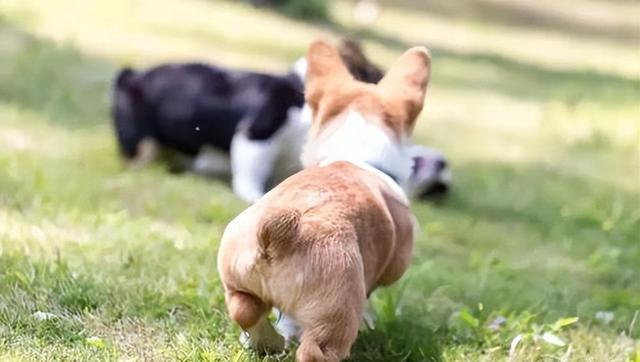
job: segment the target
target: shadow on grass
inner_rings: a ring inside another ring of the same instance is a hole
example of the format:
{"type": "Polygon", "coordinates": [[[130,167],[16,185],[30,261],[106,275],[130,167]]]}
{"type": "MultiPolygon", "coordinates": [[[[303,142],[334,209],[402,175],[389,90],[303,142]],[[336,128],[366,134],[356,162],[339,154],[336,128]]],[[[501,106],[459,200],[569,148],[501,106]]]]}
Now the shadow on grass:
{"type": "Polygon", "coordinates": [[[374,330],[361,331],[357,340],[352,348],[350,361],[442,361],[442,338],[427,325],[416,321],[410,315],[404,315],[396,318],[376,323],[374,330]]]}
{"type": "Polygon", "coordinates": [[[640,259],[640,248],[636,236],[640,230],[640,197],[635,193],[594,177],[573,174],[568,170],[538,163],[504,164],[491,162],[455,164],[456,181],[451,197],[437,209],[425,203],[413,205],[423,230],[416,244],[414,264],[400,283],[388,289],[383,289],[374,294],[374,303],[380,317],[375,330],[361,333],[353,350],[353,361],[400,360],[416,361],[441,360],[443,351],[457,345],[482,349],[497,346],[506,350],[510,339],[501,343],[502,336],[488,327],[498,318],[507,320],[505,335],[511,338],[520,333],[527,333],[533,324],[541,325],[572,316],[578,316],[581,323],[615,330],[619,333],[627,329],[635,310],[640,309],[640,286],[635,269],[640,259]],[[610,311],[616,318],[604,327],[596,316],[599,311],[610,311]],[[520,326],[521,319],[531,320],[520,326]]]}
{"type": "Polygon", "coordinates": [[[111,78],[116,66],[102,59],[81,53],[70,44],[62,44],[36,36],[13,25],[0,16],[0,39],[2,44],[0,48],[0,101],[11,103],[45,114],[50,122],[67,127],[74,128],[91,127],[103,121],[108,111],[108,94],[111,78]]]}
{"type": "Polygon", "coordinates": [[[412,304],[405,304],[405,296],[410,294],[410,286],[418,274],[410,270],[405,277],[391,286],[377,289],[369,298],[369,308],[373,313],[374,319],[373,328],[365,328],[360,331],[358,338],[352,348],[352,361],[442,361],[443,344],[446,343],[446,334],[439,323],[435,322],[426,312],[424,303],[412,304]]]}
{"type": "MultiPolygon", "coordinates": [[[[637,23],[635,27],[614,24],[604,25],[582,21],[577,18],[550,11],[541,11],[544,5],[536,6],[525,5],[525,2],[517,2],[477,0],[433,1],[392,0],[382,2],[387,6],[404,8],[413,12],[421,12],[437,14],[456,19],[473,20],[479,22],[486,22],[520,28],[532,28],[546,31],[551,30],[581,36],[587,40],[600,39],[618,42],[631,45],[637,44],[639,38],[637,23]]],[[[602,10],[602,7],[597,7],[595,11],[602,10]]]]}
{"type": "MultiPolygon", "coordinates": [[[[610,325],[622,331],[627,328],[635,310],[640,309],[640,283],[636,276],[636,267],[640,261],[640,245],[636,242],[640,229],[640,198],[637,193],[588,176],[571,174],[570,170],[559,169],[536,163],[509,165],[488,162],[456,165],[456,181],[451,199],[436,210],[423,205],[414,205],[423,230],[416,245],[416,260],[419,264],[410,269],[411,281],[403,303],[409,305],[426,304],[431,309],[445,299],[444,305],[460,305],[472,309],[483,303],[486,317],[493,311],[504,313],[519,313],[525,311],[536,314],[539,320],[549,322],[563,317],[577,315],[585,323],[599,324],[595,316],[598,311],[612,311],[617,319],[610,325]]],[[[445,320],[452,310],[445,308],[440,319],[445,320]]]]}

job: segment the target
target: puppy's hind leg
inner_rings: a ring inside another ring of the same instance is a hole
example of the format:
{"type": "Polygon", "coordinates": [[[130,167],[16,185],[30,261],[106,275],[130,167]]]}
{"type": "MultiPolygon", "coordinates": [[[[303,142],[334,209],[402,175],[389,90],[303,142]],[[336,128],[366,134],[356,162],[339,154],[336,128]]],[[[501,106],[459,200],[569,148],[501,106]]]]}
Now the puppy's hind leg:
{"type": "Polygon", "coordinates": [[[237,291],[226,291],[225,298],[230,316],[243,330],[241,337],[241,342],[247,347],[249,347],[261,353],[279,352],[284,349],[284,338],[277,333],[268,319],[269,307],[261,300],[256,297],[249,294],[237,291]]]}
{"type": "Polygon", "coordinates": [[[145,167],[158,160],[161,152],[161,148],[158,142],[154,139],[149,137],[145,137],[138,143],[135,156],[129,163],[129,167],[135,169],[141,168],[145,167]]]}
{"type": "Polygon", "coordinates": [[[229,157],[225,153],[210,146],[203,146],[191,165],[191,170],[197,174],[210,177],[218,177],[228,175],[231,171],[231,167],[229,157]]]}
{"type": "Polygon", "coordinates": [[[340,306],[338,310],[333,310],[323,316],[314,316],[310,319],[301,321],[303,331],[301,338],[301,342],[296,354],[296,361],[303,362],[338,362],[349,356],[351,347],[357,336],[361,317],[363,300],[353,300],[350,307],[348,304],[340,306]]]}

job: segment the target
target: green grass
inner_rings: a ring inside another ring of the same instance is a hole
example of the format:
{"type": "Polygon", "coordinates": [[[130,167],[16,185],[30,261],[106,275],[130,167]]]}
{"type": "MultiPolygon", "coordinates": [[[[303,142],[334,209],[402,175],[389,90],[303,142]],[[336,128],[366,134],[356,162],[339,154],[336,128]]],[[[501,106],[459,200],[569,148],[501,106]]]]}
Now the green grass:
{"type": "Polygon", "coordinates": [[[228,321],[215,266],[217,244],[225,224],[246,206],[221,182],[168,174],[161,166],[127,172],[118,159],[108,119],[109,83],[119,65],[141,66],[164,61],[195,58],[233,66],[275,71],[286,69],[305,49],[308,41],[323,32],[357,33],[376,62],[387,65],[406,47],[420,43],[432,48],[433,78],[415,138],[441,148],[451,159],[456,181],[451,197],[442,204],[417,203],[413,206],[421,225],[412,267],[399,284],[373,294],[378,320],[375,330],[361,333],[353,349],[352,361],[505,360],[640,361],[640,306],[640,89],[636,23],[640,10],[636,3],[572,0],[558,4],[540,0],[523,12],[525,2],[464,1],[414,6],[414,2],[388,1],[376,26],[365,30],[351,23],[349,2],[335,3],[332,23],[313,25],[236,3],[198,0],[132,1],[0,0],[0,360],[292,360],[292,354],[263,358],[242,349],[237,341],[238,329],[228,321]],[[515,337],[522,339],[508,356],[515,337]],[[563,340],[555,345],[550,334],[563,340]]]}

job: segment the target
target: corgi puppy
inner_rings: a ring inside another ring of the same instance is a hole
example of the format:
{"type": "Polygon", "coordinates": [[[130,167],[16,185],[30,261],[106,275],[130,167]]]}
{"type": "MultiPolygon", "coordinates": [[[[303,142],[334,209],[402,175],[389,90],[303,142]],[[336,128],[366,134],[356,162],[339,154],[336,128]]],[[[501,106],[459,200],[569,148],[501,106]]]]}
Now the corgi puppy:
{"type": "Polygon", "coordinates": [[[305,96],[312,113],[312,123],[302,158],[305,168],[284,181],[235,218],[224,230],[218,256],[218,271],[224,287],[229,316],[242,328],[246,343],[259,351],[281,351],[286,339],[278,333],[267,319],[272,307],[281,311],[286,337],[299,339],[296,361],[338,361],[347,357],[356,338],[368,297],[376,288],[394,283],[404,274],[411,261],[415,222],[405,190],[411,179],[413,163],[410,139],[417,118],[422,109],[430,72],[431,59],[426,48],[416,47],[404,52],[378,84],[367,84],[354,79],[344,64],[336,47],[323,40],[312,42],[307,55],[307,76],[305,96]]]}

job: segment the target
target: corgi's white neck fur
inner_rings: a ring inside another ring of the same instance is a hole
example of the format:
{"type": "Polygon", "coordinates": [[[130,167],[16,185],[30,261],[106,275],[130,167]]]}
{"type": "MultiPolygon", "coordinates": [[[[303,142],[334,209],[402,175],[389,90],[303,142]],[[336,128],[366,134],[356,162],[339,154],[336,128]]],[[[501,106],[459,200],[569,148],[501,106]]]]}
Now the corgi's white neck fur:
{"type": "Polygon", "coordinates": [[[321,134],[306,143],[302,156],[302,162],[305,167],[314,166],[323,166],[338,161],[347,161],[371,171],[388,183],[404,197],[405,193],[399,185],[405,185],[411,176],[413,161],[404,143],[399,144],[380,128],[368,121],[358,112],[351,110],[340,125],[330,130],[331,134],[326,138],[321,134]],[[395,180],[389,176],[393,176],[395,180]]]}

